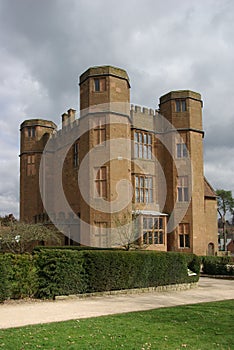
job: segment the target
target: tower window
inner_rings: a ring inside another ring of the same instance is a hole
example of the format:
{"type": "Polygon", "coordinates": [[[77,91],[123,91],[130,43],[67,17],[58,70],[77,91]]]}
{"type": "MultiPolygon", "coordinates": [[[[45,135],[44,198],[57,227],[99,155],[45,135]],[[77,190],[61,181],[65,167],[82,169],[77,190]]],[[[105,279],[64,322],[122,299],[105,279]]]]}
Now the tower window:
{"type": "Polygon", "coordinates": [[[104,78],[95,78],[94,81],[94,91],[97,92],[102,92],[106,90],[106,79],[104,78]]]}
{"type": "Polygon", "coordinates": [[[97,173],[95,182],[96,184],[96,189],[98,196],[98,197],[102,198],[106,198],[107,196],[107,169],[104,165],[103,167],[100,167],[97,173]]]}
{"type": "Polygon", "coordinates": [[[190,246],[190,241],[189,228],[189,224],[185,223],[187,224],[182,223],[184,224],[179,224],[179,229],[178,227],[179,235],[179,247],[182,248],[189,248],[190,246]]]}
{"type": "Polygon", "coordinates": [[[27,176],[31,176],[36,174],[35,159],[35,155],[28,155],[27,158],[27,176]]]}
{"type": "Polygon", "coordinates": [[[188,202],[189,198],[188,189],[188,177],[186,176],[179,176],[177,180],[177,201],[180,202],[188,202]]]}
{"type": "Polygon", "coordinates": [[[27,127],[27,136],[31,138],[35,137],[36,135],[36,128],[33,126],[29,127],[27,127]]]}
{"type": "Polygon", "coordinates": [[[176,152],[177,158],[187,158],[188,154],[188,151],[185,143],[181,142],[183,143],[177,143],[176,146],[176,152]]]}
{"type": "Polygon", "coordinates": [[[78,167],[79,163],[79,145],[78,140],[73,146],[73,165],[74,167],[78,167]]]}
{"type": "Polygon", "coordinates": [[[186,100],[182,99],[184,100],[177,99],[176,102],[176,112],[182,112],[186,111],[186,100]]]}
{"type": "Polygon", "coordinates": [[[100,117],[95,121],[94,130],[94,136],[93,140],[95,146],[96,145],[103,143],[105,140],[106,142],[106,124],[105,117],[100,117]]]}
{"type": "Polygon", "coordinates": [[[100,247],[108,247],[108,243],[107,226],[107,222],[95,222],[95,246],[100,247]]]}

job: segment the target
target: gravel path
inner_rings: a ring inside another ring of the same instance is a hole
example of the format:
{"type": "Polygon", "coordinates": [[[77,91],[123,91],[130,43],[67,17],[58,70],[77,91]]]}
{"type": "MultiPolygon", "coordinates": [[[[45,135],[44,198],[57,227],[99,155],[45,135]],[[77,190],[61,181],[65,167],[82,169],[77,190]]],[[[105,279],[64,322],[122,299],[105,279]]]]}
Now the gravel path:
{"type": "Polygon", "coordinates": [[[234,280],[213,279],[201,277],[197,288],[184,291],[171,292],[150,292],[139,294],[116,295],[104,296],[98,296],[81,299],[71,299],[51,301],[37,301],[33,300],[25,301],[10,301],[0,305],[0,328],[7,328],[16,327],[33,324],[45,323],[92,317],[136,311],[146,310],[171,306],[231,299],[234,299],[234,280]]]}

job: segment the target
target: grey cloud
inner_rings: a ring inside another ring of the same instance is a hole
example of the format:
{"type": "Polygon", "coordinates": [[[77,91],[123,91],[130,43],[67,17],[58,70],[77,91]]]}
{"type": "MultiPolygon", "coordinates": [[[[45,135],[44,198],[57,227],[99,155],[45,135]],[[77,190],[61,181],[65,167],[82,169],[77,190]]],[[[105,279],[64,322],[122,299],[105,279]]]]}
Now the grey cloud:
{"type": "MultiPolygon", "coordinates": [[[[0,149],[0,159],[7,160],[17,169],[18,163],[18,134],[19,124],[26,118],[49,118],[59,124],[60,115],[70,107],[78,109],[78,76],[89,66],[107,64],[123,67],[128,71],[132,84],[131,95],[134,103],[157,108],[158,98],[168,91],[178,89],[190,89],[201,92],[204,100],[205,158],[207,164],[206,169],[212,182],[221,181],[220,186],[227,187],[233,178],[227,170],[226,177],[220,180],[220,175],[215,170],[215,166],[221,160],[211,152],[215,147],[234,147],[231,132],[234,106],[233,91],[234,72],[233,65],[234,47],[233,43],[234,27],[233,21],[234,1],[208,0],[204,2],[177,1],[169,0],[162,1],[148,0],[141,2],[137,0],[121,1],[96,0],[59,0],[49,1],[13,0],[0,2],[0,40],[1,44],[0,55],[1,62],[0,81],[0,103],[2,114],[0,120],[0,144],[2,149],[11,151],[8,158],[0,149]]],[[[18,185],[18,176],[10,164],[8,172],[0,175],[6,177],[14,184],[10,190],[12,194],[18,185]]],[[[5,207],[2,196],[0,209],[5,207]]],[[[17,203],[17,194],[14,201],[17,203]]]]}

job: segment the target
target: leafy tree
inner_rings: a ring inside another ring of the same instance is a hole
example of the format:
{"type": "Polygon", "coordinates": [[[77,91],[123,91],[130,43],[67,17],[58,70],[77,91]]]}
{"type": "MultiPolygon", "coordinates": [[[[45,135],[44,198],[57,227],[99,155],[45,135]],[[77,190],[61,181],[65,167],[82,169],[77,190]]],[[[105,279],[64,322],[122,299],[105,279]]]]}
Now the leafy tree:
{"type": "Polygon", "coordinates": [[[9,251],[13,253],[19,253],[21,254],[27,252],[31,252],[35,245],[39,242],[48,242],[54,245],[61,243],[61,239],[58,234],[53,230],[48,228],[41,224],[31,224],[21,223],[16,221],[12,221],[0,226],[0,251],[9,251]]]}
{"type": "Polygon", "coordinates": [[[232,193],[231,191],[227,191],[222,189],[218,189],[217,191],[216,189],[217,199],[217,203],[218,207],[217,209],[221,220],[223,233],[224,243],[224,249],[226,249],[226,243],[227,239],[226,234],[227,233],[226,226],[226,215],[229,213],[233,215],[234,209],[234,198],[232,197],[232,193]]]}

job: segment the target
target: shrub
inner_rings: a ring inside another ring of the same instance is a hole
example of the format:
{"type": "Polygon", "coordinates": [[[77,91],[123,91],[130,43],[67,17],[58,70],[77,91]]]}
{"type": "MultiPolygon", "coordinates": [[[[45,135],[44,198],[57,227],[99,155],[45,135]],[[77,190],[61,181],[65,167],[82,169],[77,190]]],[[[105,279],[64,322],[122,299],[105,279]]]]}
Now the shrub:
{"type": "Polygon", "coordinates": [[[24,254],[20,255],[16,254],[11,254],[10,257],[11,259],[12,273],[10,277],[11,291],[11,298],[16,299],[28,297],[32,297],[35,295],[37,288],[37,279],[36,268],[32,256],[29,254],[24,254]]]}
{"type": "Polygon", "coordinates": [[[10,298],[11,295],[10,290],[10,277],[11,271],[10,256],[7,254],[0,254],[0,303],[9,298],[10,298]]]}
{"type": "Polygon", "coordinates": [[[203,258],[202,256],[203,269],[203,273],[211,275],[234,275],[234,271],[233,269],[228,267],[228,265],[230,262],[230,257],[226,256],[227,257],[208,256],[204,256],[203,258]]]}
{"type": "Polygon", "coordinates": [[[84,274],[83,267],[83,262],[80,254],[76,251],[72,250],[68,250],[52,249],[53,250],[45,249],[47,250],[42,250],[35,254],[34,258],[37,269],[38,281],[38,288],[36,296],[40,298],[53,298],[57,295],[62,295],[75,294],[83,292],[85,288],[83,274],[84,274]]]}

